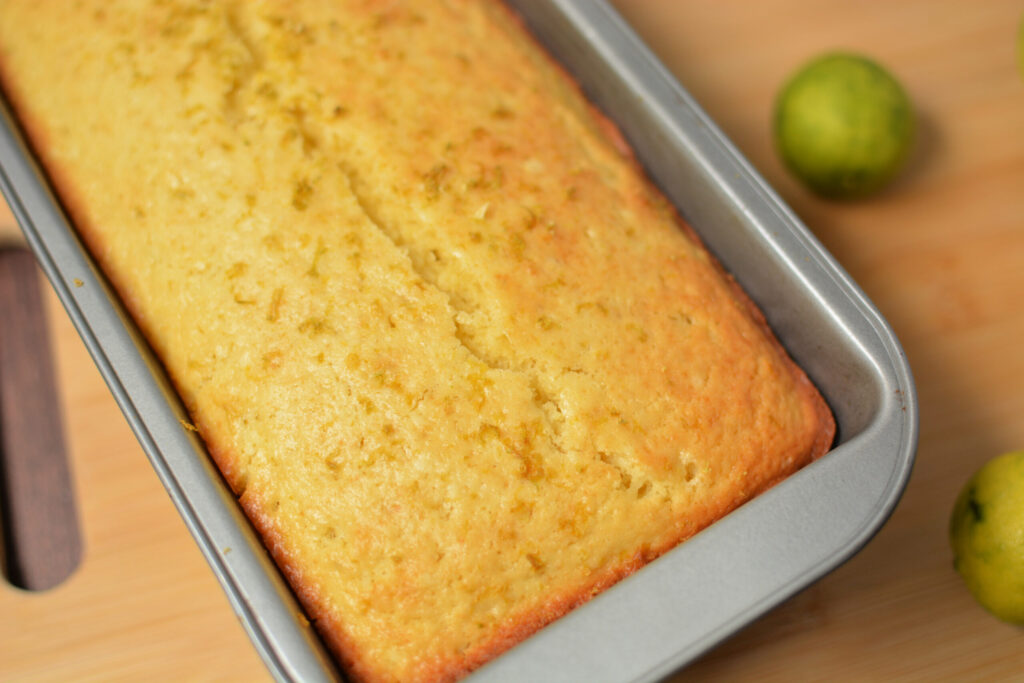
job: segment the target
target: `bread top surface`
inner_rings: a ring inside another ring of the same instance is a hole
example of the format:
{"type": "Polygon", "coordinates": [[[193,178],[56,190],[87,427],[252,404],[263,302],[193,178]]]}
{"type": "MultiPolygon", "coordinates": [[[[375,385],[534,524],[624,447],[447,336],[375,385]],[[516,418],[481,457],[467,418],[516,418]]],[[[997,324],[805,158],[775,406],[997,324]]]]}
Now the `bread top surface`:
{"type": "Polygon", "coordinates": [[[26,0],[0,6],[0,64],[6,89],[73,220],[167,368],[216,461],[334,650],[354,677],[369,680],[445,679],[465,672],[820,454],[831,439],[831,417],[737,289],[689,234],[569,80],[496,2],[423,0],[406,6],[388,2],[66,2],[26,0]]]}

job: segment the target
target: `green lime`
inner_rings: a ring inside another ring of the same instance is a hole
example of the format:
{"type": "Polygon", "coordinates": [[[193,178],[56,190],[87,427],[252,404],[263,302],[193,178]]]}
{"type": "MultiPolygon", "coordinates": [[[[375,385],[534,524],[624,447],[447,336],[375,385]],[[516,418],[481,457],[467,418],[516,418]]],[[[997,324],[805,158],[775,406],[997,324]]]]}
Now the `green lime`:
{"type": "Polygon", "coordinates": [[[1024,450],[1002,455],[986,463],[966,484],[955,503],[950,522],[950,539],[954,557],[954,566],[966,583],[967,587],[980,604],[1000,619],[1017,624],[1024,624],[1024,450]]]}
{"type": "Polygon", "coordinates": [[[798,71],[786,84],[776,102],[774,128],[777,147],[788,168],[814,191],[826,197],[839,198],[861,197],[879,189],[895,176],[905,161],[913,143],[915,119],[911,104],[903,88],[885,69],[865,57],[844,53],[832,53],[815,59],[798,71]]]}

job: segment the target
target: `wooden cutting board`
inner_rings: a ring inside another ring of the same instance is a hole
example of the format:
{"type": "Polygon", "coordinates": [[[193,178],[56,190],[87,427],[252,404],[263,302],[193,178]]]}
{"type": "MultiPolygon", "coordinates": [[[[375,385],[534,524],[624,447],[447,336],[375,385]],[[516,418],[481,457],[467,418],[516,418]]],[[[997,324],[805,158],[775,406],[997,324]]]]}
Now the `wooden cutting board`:
{"type": "MultiPolygon", "coordinates": [[[[969,474],[990,456],[1024,446],[1024,80],[1014,66],[1014,40],[1024,7],[1008,0],[978,3],[907,0],[883,3],[795,0],[742,3],[618,0],[620,10],[702,105],[878,305],[905,346],[917,382],[922,420],[917,466],[902,501],[886,527],[852,561],[732,638],[677,677],[681,680],[1024,680],[1024,630],[1001,624],[976,606],[953,571],[945,531],[953,498],[969,474]],[[785,174],[770,144],[771,100],[786,75],[806,58],[834,47],[861,50],[886,64],[906,86],[921,113],[920,143],[909,171],[891,190],[867,202],[831,203],[812,198],[785,174]]],[[[0,680],[264,680],[269,678],[63,311],[51,294],[48,311],[84,541],[84,563],[66,583],[45,593],[25,593],[0,582],[0,680]]]]}

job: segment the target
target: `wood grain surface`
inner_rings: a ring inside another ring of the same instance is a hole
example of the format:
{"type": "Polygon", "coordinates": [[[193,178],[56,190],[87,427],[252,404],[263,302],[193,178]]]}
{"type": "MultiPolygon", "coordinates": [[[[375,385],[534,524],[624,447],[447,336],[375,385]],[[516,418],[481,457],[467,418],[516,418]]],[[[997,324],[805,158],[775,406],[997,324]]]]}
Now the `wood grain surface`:
{"type": "MultiPolygon", "coordinates": [[[[681,681],[1024,680],[1024,630],[997,622],[975,604],[952,569],[946,533],[949,512],[961,483],[988,458],[1024,444],[1024,80],[1014,64],[1014,39],[1024,8],[1019,1],[968,2],[919,0],[861,3],[801,0],[753,2],[618,0],[617,6],[673,72],[875,302],[903,342],[918,385],[922,430],[917,463],[904,497],[884,529],[848,563],[729,640],[676,677],[681,681]],[[787,176],[771,146],[771,101],[785,77],[802,62],[823,51],[838,48],[859,50],[883,62],[903,82],[920,112],[920,140],[909,170],[888,192],[859,203],[831,203],[814,198],[787,176]]],[[[45,593],[28,593],[0,584],[0,680],[38,681],[93,680],[266,680],[268,676],[62,310],[51,295],[50,319],[85,544],[84,562],[69,581],[45,593]]]]}

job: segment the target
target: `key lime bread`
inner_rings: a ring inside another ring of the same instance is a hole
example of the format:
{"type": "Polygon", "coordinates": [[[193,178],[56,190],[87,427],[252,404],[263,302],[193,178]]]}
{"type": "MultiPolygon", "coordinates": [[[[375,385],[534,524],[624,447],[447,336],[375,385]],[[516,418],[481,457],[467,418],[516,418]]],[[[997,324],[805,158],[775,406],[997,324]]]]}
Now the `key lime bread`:
{"type": "Polygon", "coordinates": [[[215,461],[344,670],[355,681],[423,681],[456,679],[686,538],[827,450],[835,429],[825,403],[767,330],[762,318],[643,175],[612,126],[597,114],[504,6],[492,1],[420,0],[414,3],[308,0],[214,2],[9,0],[0,5],[0,68],[4,87],[73,222],[162,360],[215,461]]]}

